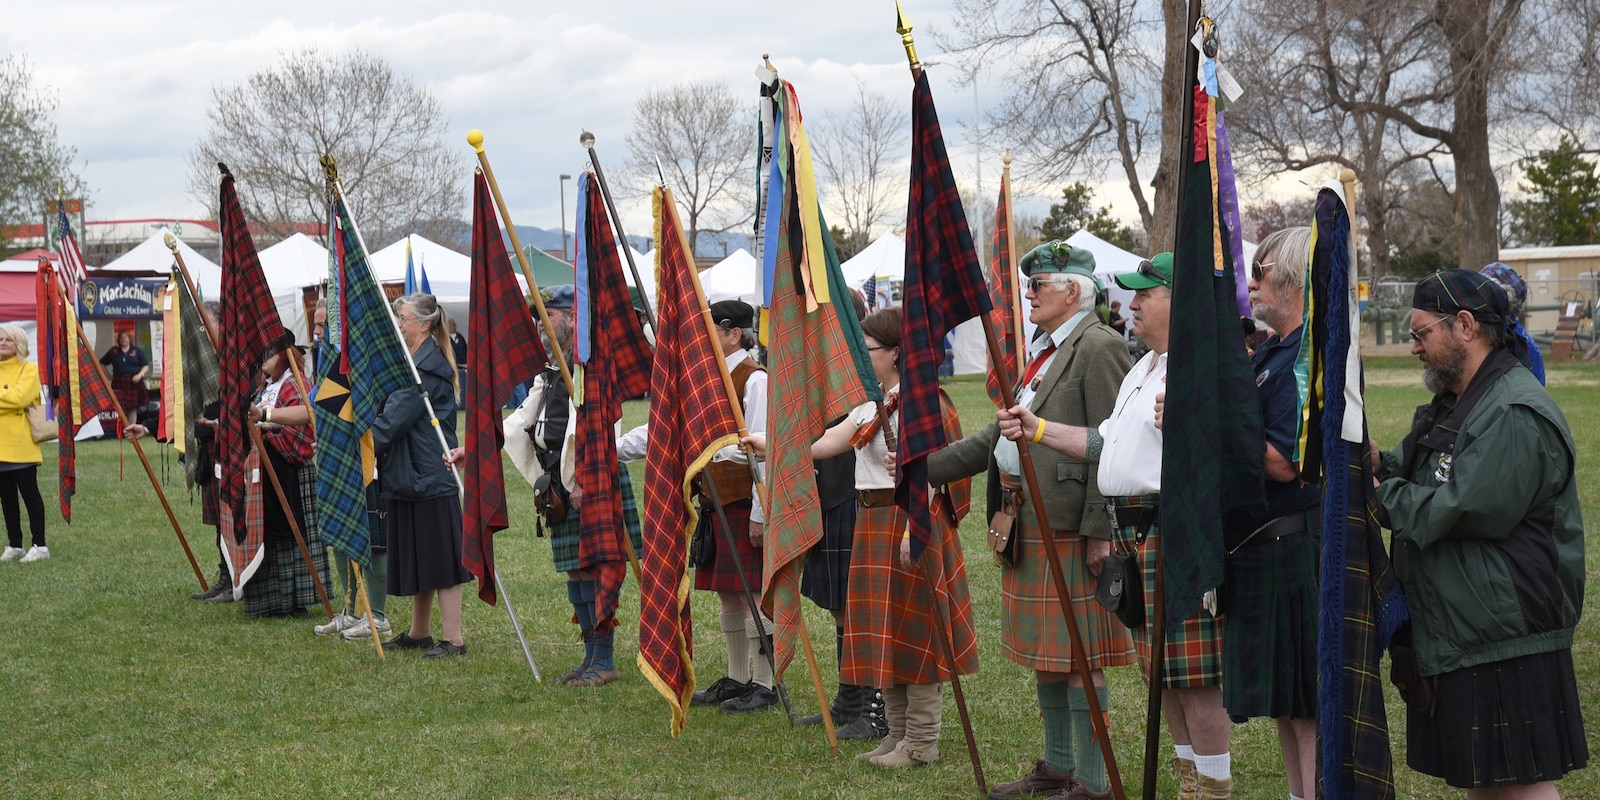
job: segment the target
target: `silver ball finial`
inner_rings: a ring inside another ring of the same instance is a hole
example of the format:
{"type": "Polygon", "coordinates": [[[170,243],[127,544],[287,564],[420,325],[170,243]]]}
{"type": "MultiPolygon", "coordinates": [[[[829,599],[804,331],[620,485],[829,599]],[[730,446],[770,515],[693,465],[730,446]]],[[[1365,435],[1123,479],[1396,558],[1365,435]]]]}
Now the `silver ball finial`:
{"type": "Polygon", "coordinates": [[[592,149],[595,143],[596,139],[593,133],[585,129],[581,133],[579,139],[580,145],[586,149],[592,149]]]}

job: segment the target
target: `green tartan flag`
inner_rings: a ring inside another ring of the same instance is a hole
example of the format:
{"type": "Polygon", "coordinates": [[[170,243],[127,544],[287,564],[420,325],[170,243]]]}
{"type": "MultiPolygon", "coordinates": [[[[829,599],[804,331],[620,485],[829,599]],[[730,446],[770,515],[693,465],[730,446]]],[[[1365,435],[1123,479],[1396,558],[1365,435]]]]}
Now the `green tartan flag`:
{"type": "MultiPolygon", "coordinates": [[[[205,405],[220,398],[220,367],[217,353],[204,324],[198,299],[192,294],[187,280],[178,280],[174,296],[178,306],[182,361],[183,391],[181,421],[190,451],[197,451],[196,427],[205,405]]],[[[184,464],[186,483],[191,487],[195,485],[197,478],[195,471],[198,459],[195,453],[186,453],[184,464]]]]}
{"type": "Polygon", "coordinates": [[[320,531],[325,542],[364,568],[370,568],[366,485],[372,480],[374,467],[370,430],[380,404],[394,391],[417,384],[409,358],[390,317],[382,290],[373,276],[358,235],[341,197],[334,200],[334,255],[330,270],[330,319],[337,304],[339,323],[336,336],[330,332],[321,361],[314,405],[317,425],[317,470],[320,531]]]}

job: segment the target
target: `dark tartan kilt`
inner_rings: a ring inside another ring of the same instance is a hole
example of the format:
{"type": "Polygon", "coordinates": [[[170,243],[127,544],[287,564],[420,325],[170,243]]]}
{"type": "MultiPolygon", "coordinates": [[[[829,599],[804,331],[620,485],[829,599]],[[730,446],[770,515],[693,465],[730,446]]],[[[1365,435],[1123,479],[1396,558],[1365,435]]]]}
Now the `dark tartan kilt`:
{"type": "MultiPolygon", "coordinates": [[[[1020,554],[1017,566],[1002,567],[1002,646],[1005,657],[1028,669],[1062,673],[1075,672],[1069,630],[1059,604],[1031,502],[1020,505],[1018,528],[1020,554]]],[[[1135,662],[1133,638],[1128,629],[1095,600],[1096,578],[1087,569],[1084,556],[1089,540],[1073,533],[1057,532],[1055,540],[1072,605],[1091,670],[1128,665],[1135,662]]]]}
{"type": "MultiPolygon", "coordinates": [[[[288,613],[320,604],[320,598],[302,553],[291,532],[286,529],[281,536],[274,536],[270,530],[264,540],[265,554],[261,566],[245,586],[242,599],[245,614],[255,616],[288,613]]],[[[311,464],[296,469],[296,483],[283,486],[286,493],[299,492],[301,505],[306,511],[298,521],[313,563],[325,592],[331,584],[325,546],[318,532],[315,469],[311,464]]]]}
{"type": "MultiPolygon", "coordinates": [[[[702,502],[700,509],[700,526],[710,526],[710,533],[715,539],[715,555],[711,566],[696,568],[693,589],[700,590],[726,592],[742,592],[743,588],[733,559],[727,552],[727,544],[714,508],[702,502]]],[[[759,598],[762,585],[763,553],[752,545],[748,535],[752,504],[749,499],[722,506],[751,591],[759,598]]]]}
{"type": "Polygon", "coordinates": [[[1407,763],[1414,770],[1441,778],[1454,787],[1466,789],[1524,785],[1557,780],[1569,772],[1586,767],[1589,756],[1571,650],[1567,649],[1473,666],[1434,676],[1435,706],[1432,715],[1407,708],[1407,763]]]}
{"type": "MultiPolygon", "coordinates": [[[[930,684],[949,680],[952,675],[937,637],[942,628],[928,602],[928,592],[920,569],[908,572],[899,562],[900,545],[908,518],[897,506],[858,508],[850,575],[850,591],[846,615],[844,649],[839,679],[844,683],[880,687],[910,684],[930,684]]],[[[951,616],[950,631],[959,674],[971,674],[979,670],[975,631],[963,553],[955,529],[941,510],[936,510],[935,532],[941,553],[940,602],[951,616]]]]}
{"type": "Polygon", "coordinates": [[[143,381],[135,380],[133,376],[112,376],[111,380],[113,393],[119,405],[130,420],[137,420],[136,410],[148,401],[148,394],[143,381]]]}
{"type": "Polygon", "coordinates": [[[1228,557],[1229,603],[1222,621],[1223,645],[1223,703],[1233,721],[1240,724],[1252,717],[1291,718],[1315,718],[1317,714],[1317,640],[1319,607],[1318,568],[1318,537],[1309,530],[1260,545],[1242,547],[1228,557]]]}
{"type": "MultiPolygon", "coordinates": [[[[582,569],[580,558],[581,527],[579,522],[580,514],[578,508],[569,508],[567,517],[559,524],[546,527],[550,541],[554,568],[557,572],[563,573],[582,569]]],[[[620,465],[619,488],[625,525],[636,552],[642,554],[641,528],[636,499],[628,469],[625,465],[620,465]]]]}
{"type": "Polygon", "coordinates": [[[808,552],[801,581],[801,594],[823,609],[834,611],[842,610],[847,606],[848,580],[855,529],[858,512],[856,499],[852,498],[830,509],[822,510],[823,539],[808,552]]]}
{"type": "Polygon", "coordinates": [[[202,520],[204,524],[216,526],[221,524],[220,507],[220,481],[214,477],[207,483],[200,485],[202,520]]]}
{"type": "MultiPolygon", "coordinates": [[[[1211,613],[1201,608],[1175,628],[1165,630],[1162,685],[1163,689],[1182,689],[1212,686],[1222,683],[1222,648],[1221,625],[1211,613]]],[[[1140,564],[1144,586],[1147,623],[1139,629],[1136,643],[1142,674],[1148,683],[1152,640],[1154,627],[1148,622],[1155,619],[1154,602],[1159,525],[1151,524],[1149,535],[1139,547],[1141,557],[1140,564]]],[[[1133,541],[1136,535],[1135,527],[1119,529],[1116,535],[1124,541],[1133,541]]]]}

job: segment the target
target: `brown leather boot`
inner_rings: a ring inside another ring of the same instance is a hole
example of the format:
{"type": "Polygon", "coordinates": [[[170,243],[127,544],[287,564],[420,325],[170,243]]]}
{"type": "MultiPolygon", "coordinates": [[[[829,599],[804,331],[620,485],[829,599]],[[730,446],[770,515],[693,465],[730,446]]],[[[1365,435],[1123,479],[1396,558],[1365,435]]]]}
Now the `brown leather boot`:
{"type": "Polygon", "coordinates": [[[1197,774],[1197,792],[1195,796],[1195,800],[1229,800],[1232,795],[1233,782],[1232,778],[1211,778],[1207,776],[1197,774]]]}
{"type": "Polygon", "coordinates": [[[1043,760],[1038,760],[1034,768],[1019,780],[991,785],[987,796],[993,800],[1011,800],[1015,798],[1034,797],[1043,797],[1070,790],[1076,783],[1073,771],[1057,772],[1049,768],[1043,760]]]}
{"type": "Polygon", "coordinates": [[[885,715],[889,730],[888,735],[883,738],[877,748],[871,751],[857,755],[857,760],[868,761],[887,754],[895,750],[905,736],[907,705],[907,687],[902,685],[881,688],[885,706],[885,715]]]}
{"type": "Polygon", "coordinates": [[[1198,773],[1194,761],[1174,757],[1171,763],[1179,778],[1179,800],[1196,800],[1198,791],[1197,786],[1198,773]]]}
{"type": "Polygon", "coordinates": [[[869,759],[869,763],[882,767],[899,768],[927,765],[939,760],[938,741],[942,725],[942,697],[941,684],[930,684],[914,684],[903,687],[907,697],[902,740],[893,751],[869,759]]]}

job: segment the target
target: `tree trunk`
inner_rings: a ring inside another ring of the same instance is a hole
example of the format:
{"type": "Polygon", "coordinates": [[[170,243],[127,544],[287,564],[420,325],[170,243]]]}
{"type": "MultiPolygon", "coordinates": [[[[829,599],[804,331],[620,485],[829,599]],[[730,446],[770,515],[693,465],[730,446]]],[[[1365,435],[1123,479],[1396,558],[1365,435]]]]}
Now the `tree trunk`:
{"type": "MultiPolygon", "coordinates": [[[[1389,254],[1390,242],[1387,230],[1386,216],[1384,210],[1385,200],[1379,186],[1368,186],[1363,183],[1358,185],[1360,198],[1357,204],[1367,222],[1366,239],[1369,253],[1365,270],[1369,276],[1371,281],[1375,282],[1389,273],[1389,254]]],[[[1357,220],[1352,219],[1352,226],[1357,225],[1357,220]]],[[[1356,213],[1356,209],[1351,209],[1352,214],[1356,213]]]]}
{"type": "Polygon", "coordinates": [[[1438,19],[1446,39],[1455,87],[1451,150],[1456,180],[1454,217],[1459,267],[1476,269],[1498,259],[1500,187],[1491,162],[1489,135],[1489,82],[1505,26],[1513,24],[1521,5],[1520,0],[1507,0],[1494,22],[1499,31],[1491,31],[1492,3],[1475,0],[1438,0],[1438,19]]]}
{"type": "Polygon", "coordinates": [[[1175,168],[1182,142],[1182,104],[1191,101],[1183,86],[1184,62],[1190,51],[1187,26],[1189,0],[1161,0],[1166,33],[1161,90],[1162,107],[1159,164],[1152,182],[1154,199],[1153,224],[1146,229],[1149,237],[1148,256],[1172,249],[1176,224],[1176,200],[1174,193],[1175,168]]]}

